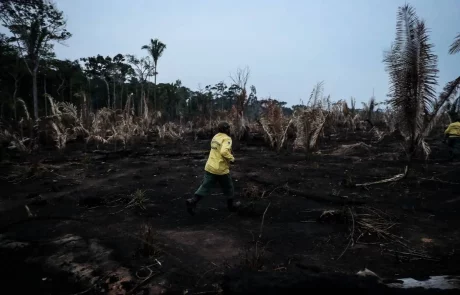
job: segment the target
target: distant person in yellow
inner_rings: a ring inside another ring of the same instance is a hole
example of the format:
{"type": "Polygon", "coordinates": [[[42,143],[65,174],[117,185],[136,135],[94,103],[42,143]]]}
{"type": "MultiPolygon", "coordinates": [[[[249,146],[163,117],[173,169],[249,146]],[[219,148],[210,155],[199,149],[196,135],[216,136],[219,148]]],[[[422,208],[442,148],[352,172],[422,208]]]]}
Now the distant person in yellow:
{"type": "Polygon", "coordinates": [[[218,133],[213,138],[211,142],[211,148],[205,168],[205,174],[201,185],[195,193],[194,197],[186,200],[187,210],[191,215],[195,215],[196,204],[204,197],[208,196],[212,188],[217,184],[219,184],[223,190],[224,195],[227,197],[227,207],[232,212],[236,211],[241,206],[240,202],[234,202],[234,189],[232,180],[229,169],[230,163],[234,163],[235,159],[232,153],[232,140],[230,136],[230,125],[225,122],[221,122],[218,126],[218,133]]]}
{"type": "Polygon", "coordinates": [[[450,160],[453,160],[455,155],[459,153],[460,147],[460,118],[458,118],[451,123],[445,131],[445,140],[447,140],[447,143],[450,149],[449,154],[450,152],[450,160]]]}

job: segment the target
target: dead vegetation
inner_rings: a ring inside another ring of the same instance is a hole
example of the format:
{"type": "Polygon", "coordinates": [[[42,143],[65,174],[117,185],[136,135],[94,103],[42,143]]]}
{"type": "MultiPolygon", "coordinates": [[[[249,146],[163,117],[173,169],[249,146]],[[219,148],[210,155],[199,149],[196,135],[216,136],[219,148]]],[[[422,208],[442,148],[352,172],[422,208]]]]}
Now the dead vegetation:
{"type": "Polygon", "coordinates": [[[126,206],[126,208],[139,208],[143,210],[146,210],[146,203],[148,202],[148,198],[146,196],[146,192],[145,190],[137,189],[134,193],[129,196],[130,197],[130,201],[129,202],[126,206]]]}
{"type": "Polygon", "coordinates": [[[281,107],[276,101],[270,100],[265,105],[266,110],[265,113],[261,118],[260,121],[266,137],[271,147],[278,151],[283,147],[287,136],[288,130],[291,125],[293,120],[285,117],[281,107]]]}
{"type": "Polygon", "coordinates": [[[147,224],[143,224],[140,228],[138,234],[138,238],[140,242],[139,249],[139,254],[145,257],[154,259],[158,258],[161,254],[161,244],[158,239],[158,235],[155,231],[152,226],[147,224]]]}
{"type": "Polygon", "coordinates": [[[243,190],[242,194],[244,198],[251,200],[263,199],[266,195],[267,191],[263,189],[259,186],[253,183],[248,183],[247,185],[243,190]]]}
{"type": "Polygon", "coordinates": [[[379,209],[368,206],[360,206],[358,207],[345,207],[340,210],[332,210],[324,211],[318,219],[319,222],[326,223],[346,223],[349,227],[349,233],[346,246],[337,259],[342,258],[348,250],[353,249],[354,245],[361,244],[379,247],[382,253],[398,257],[400,259],[419,260],[417,259],[436,260],[427,254],[423,250],[417,249],[401,236],[400,232],[399,223],[396,217],[379,209]]]}

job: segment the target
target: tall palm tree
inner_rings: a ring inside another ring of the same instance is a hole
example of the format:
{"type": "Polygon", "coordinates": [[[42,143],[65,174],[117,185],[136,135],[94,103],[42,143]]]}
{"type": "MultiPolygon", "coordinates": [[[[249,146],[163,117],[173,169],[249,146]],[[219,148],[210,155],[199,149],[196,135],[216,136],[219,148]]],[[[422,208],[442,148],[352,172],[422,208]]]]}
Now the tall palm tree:
{"type": "Polygon", "coordinates": [[[146,45],[142,46],[142,49],[146,49],[149,53],[153,59],[154,63],[154,86],[155,84],[154,93],[154,99],[155,111],[156,109],[156,102],[157,104],[156,95],[156,85],[157,85],[156,81],[158,72],[157,71],[157,66],[158,60],[162,55],[165,49],[166,49],[166,45],[157,39],[151,39],[149,45],[146,45]]]}
{"type": "Polygon", "coordinates": [[[396,38],[390,50],[386,52],[384,60],[390,80],[390,103],[395,111],[400,131],[406,139],[406,152],[410,161],[418,150],[422,150],[426,157],[430,154],[430,149],[425,139],[435,125],[438,119],[445,109],[446,103],[454,98],[460,84],[460,77],[447,84],[440,96],[436,98],[435,89],[437,82],[437,57],[432,51],[433,46],[429,41],[428,31],[424,22],[418,18],[414,9],[407,4],[399,8],[397,24],[396,38]]]}
{"type": "Polygon", "coordinates": [[[449,51],[450,54],[454,54],[460,52],[460,33],[459,33],[454,40],[454,41],[451,45],[449,51]]]}

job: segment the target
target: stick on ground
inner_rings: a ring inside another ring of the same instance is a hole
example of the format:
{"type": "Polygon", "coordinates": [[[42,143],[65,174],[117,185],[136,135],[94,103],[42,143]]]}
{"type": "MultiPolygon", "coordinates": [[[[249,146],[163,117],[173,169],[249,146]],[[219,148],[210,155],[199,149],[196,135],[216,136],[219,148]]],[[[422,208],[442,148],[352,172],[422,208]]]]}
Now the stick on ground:
{"type": "Polygon", "coordinates": [[[259,235],[259,240],[262,236],[264,223],[266,212],[267,214],[267,211],[271,204],[271,201],[267,206],[263,214],[262,220],[261,223],[259,235]]]}

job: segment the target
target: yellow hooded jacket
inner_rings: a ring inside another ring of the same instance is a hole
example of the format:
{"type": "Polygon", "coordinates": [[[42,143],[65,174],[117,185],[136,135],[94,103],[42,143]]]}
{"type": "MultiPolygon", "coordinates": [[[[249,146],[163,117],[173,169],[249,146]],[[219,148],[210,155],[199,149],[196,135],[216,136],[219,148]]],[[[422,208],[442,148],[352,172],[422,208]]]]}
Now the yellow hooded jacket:
{"type": "Polygon", "coordinates": [[[213,138],[211,142],[211,148],[208,160],[205,167],[205,171],[214,174],[218,175],[222,175],[229,174],[229,163],[235,160],[232,154],[232,139],[227,134],[223,133],[217,133],[213,138]]]}
{"type": "Polygon", "coordinates": [[[460,122],[452,122],[445,131],[446,132],[444,133],[450,137],[460,137],[460,122]]]}

